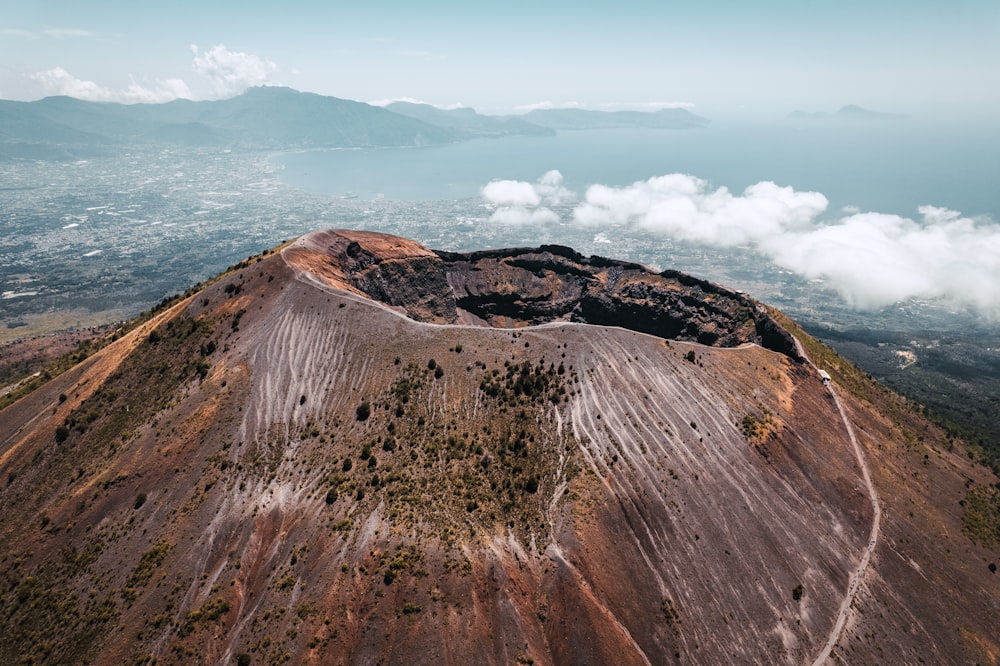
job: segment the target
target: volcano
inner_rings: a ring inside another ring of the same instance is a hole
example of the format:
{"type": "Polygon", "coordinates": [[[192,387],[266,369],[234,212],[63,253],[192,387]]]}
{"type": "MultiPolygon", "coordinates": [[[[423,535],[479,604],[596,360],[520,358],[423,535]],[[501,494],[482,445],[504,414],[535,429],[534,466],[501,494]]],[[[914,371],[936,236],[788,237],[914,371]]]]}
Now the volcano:
{"type": "Polygon", "coordinates": [[[0,412],[0,659],[3,663],[182,664],[345,664],[996,663],[999,657],[998,479],[910,405],[808,338],[790,319],[736,291],[685,275],[548,246],[467,253],[434,252],[413,241],[369,232],[326,230],[249,259],[130,324],[97,352],[0,412]]]}

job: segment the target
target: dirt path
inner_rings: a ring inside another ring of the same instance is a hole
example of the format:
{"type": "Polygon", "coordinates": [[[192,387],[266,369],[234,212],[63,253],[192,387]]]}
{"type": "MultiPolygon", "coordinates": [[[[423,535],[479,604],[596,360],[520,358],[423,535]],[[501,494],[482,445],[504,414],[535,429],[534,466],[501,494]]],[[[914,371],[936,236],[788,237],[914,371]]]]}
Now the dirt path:
{"type": "Polygon", "coordinates": [[[869,565],[871,556],[876,546],[879,535],[881,515],[879,501],[864,454],[839,398],[831,383],[827,387],[834,399],[856,455],[873,508],[873,519],[869,539],[858,565],[851,577],[845,597],[842,603],[835,623],[822,650],[814,661],[812,666],[819,666],[829,659],[833,648],[839,640],[855,597],[869,565]]]}

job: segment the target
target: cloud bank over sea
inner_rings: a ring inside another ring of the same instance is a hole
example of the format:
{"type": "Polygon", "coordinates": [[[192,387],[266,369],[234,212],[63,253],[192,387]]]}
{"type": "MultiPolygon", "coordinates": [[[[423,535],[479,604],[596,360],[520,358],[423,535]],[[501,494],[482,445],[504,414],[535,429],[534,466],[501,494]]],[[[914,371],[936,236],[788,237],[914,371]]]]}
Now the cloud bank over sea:
{"type": "Polygon", "coordinates": [[[809,279],[822,280],[855,309],[876,309],[913,298],[940,299],[964,307],[971,307],[993,318],[1000,317],[1000,224],[984,217],[967,217],[956,211],[929,205],[919,206],[917,218],[852,209],[830,215],[828,198],[819,192],[799,191],[767,181],[756,183],[737,194],[689,174],[673,173],[619,187],[596,184],[588,187],[582,197],[564,187],[561,173],[552,170],[534,183],[507,180],[489,182],[480,192],[492,211],[491,222],[510,225],[565,223],[582,226],[607,235],[625,232],[648,233],[686,242],[722,248],[749,247],[779,267],[809,279]]]}

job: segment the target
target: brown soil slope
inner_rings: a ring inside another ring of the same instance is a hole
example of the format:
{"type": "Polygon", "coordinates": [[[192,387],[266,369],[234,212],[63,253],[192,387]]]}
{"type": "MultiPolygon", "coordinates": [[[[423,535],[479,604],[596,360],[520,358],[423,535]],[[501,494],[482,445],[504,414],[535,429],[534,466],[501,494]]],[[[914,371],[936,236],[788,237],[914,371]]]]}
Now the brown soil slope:
{"type": "MultiPolygon", "coordinates": [[[[318,232],[230,275],[0,413],[0,663],[232,663],[246,655],[252,663],[535,663],[539,664],[812,663],[828,640],[871,528],[873,506],[833,398],[784,330],[753,301],[715,285],[554,247],[460,255],[431,252],[411,241],[358,232],[318,232]]],[[[959,499],[993,479],[938,443],[931,428],[914,439],[866,402],[845,399],[879,489],[883,531],[833,658],[858,663],[902,660],[959,663],[995,660],[999,585],[986,566],[996,553],[964,536],[959,499]]]]}

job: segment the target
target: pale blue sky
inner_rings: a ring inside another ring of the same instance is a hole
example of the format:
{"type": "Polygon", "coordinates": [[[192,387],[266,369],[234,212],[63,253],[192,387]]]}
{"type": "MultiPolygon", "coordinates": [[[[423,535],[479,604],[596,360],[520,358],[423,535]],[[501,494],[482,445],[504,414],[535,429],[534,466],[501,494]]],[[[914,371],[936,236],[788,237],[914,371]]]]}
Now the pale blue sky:
{"type": "Polygon", "coordinates": [[[846,104],[925,117],[993,118],[1000,114],[1000,8],[998,0],[782,2],[752,3],[719,0],[703,2],[503,2],[481,6],[466,2],[279,3],[275,2],[83,2],[64,0],[0,1],[0,98],[27,100],[58,93],[124,101],[161,100],[180,95],[197,99],[227,96],[252,83],[281,84],[308,91],[365,101],[408,98],[444,105],[462,103],[486,112],[505,112],[545,102],[612,108],[657,103],[684,103],[711,117],[742,114],[779,117],[794,109],[832,111],[846,104]]]}

